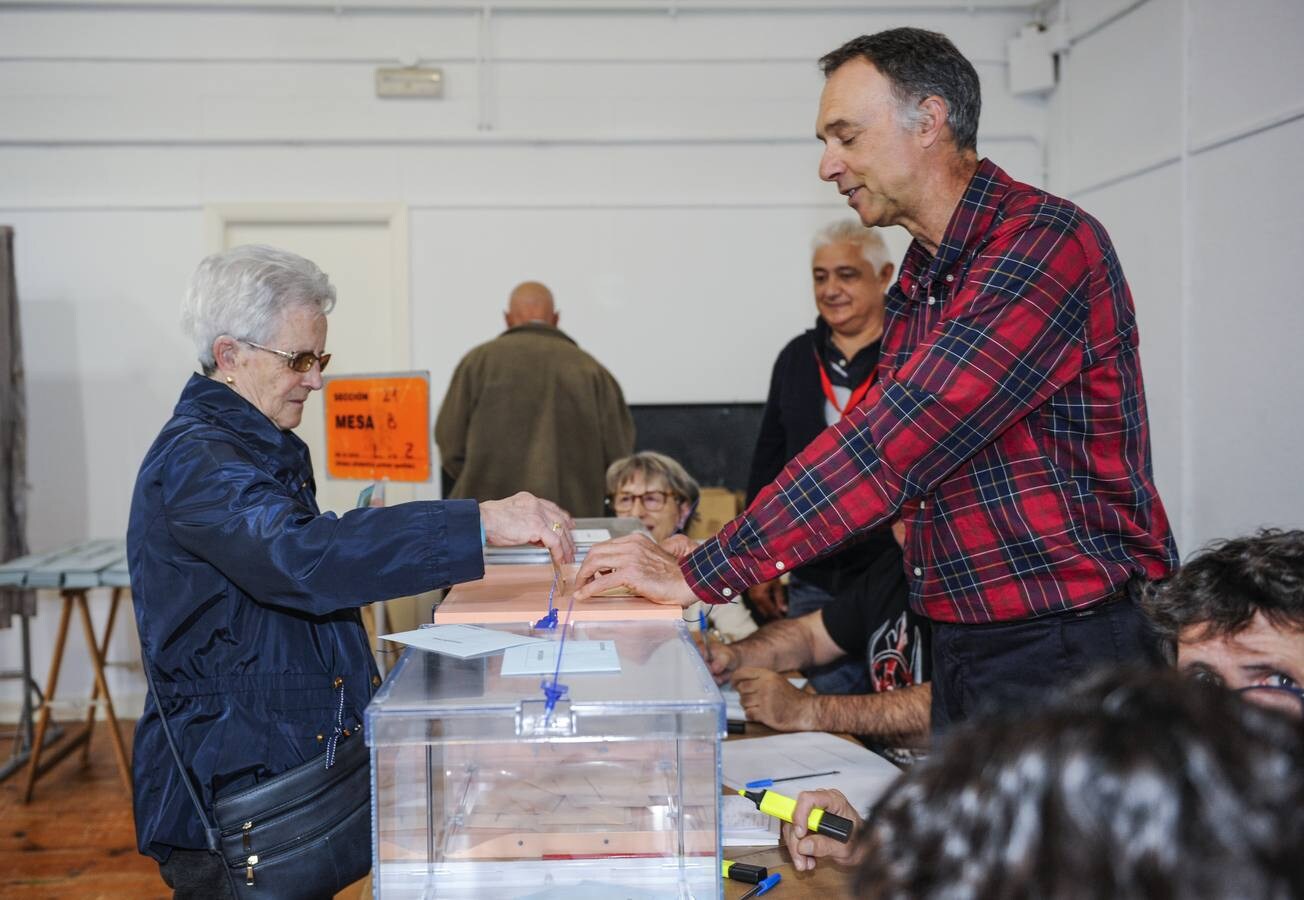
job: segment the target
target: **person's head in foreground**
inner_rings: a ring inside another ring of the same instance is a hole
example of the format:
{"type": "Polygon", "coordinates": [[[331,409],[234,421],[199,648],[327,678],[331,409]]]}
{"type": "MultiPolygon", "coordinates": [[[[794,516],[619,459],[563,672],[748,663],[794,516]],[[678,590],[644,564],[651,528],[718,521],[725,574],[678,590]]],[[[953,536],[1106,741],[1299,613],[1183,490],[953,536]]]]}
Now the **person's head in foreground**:
{"type": "Polygon", "coordinates": [[[313,262],[289,252],[262,245],[244,245],[205,257],[194,274],[182,313],[182,327],[193,340],[203,374],[230,387],[284,431],[296,428],[301,421],[304,405],[311,392],[322,388],[322,373],[331,356],[324,352],[327,332],[326,316],[334,307],[337,293],[327,277],[313,262]]]}
{"type": "Polygon", "coordinates": [[[1304,718],[1304,531],[1264,530],[1255,535],[1215,543],[1192,558],[1169,580],[1144,599],[1144,607],[1154,626],[1176,651],[1176,665],[1184,674],[1242,691],[1246,698],[1304,718]]]}
{"type": "Polygon", "coordinates": [[[700,486],[674,458],[654,451],[643,451],[613,462],[606,471],[606,489],[610,506],[617,516],[638,518],[657,543],[683,530],[691,519],[700,498],[700,486]]]}
{"type": "Polygon", "coordinates": [[[873,810],[860,835],[864,854],[857,876],[858,896],[878,898],[1264,898],[1304,897],[1304,733],[1297,723],[1171,671],[1131,670],[1100,676],[1043,711],[983,720],[955,732],[938,753],[892,786],[873,810]]]}

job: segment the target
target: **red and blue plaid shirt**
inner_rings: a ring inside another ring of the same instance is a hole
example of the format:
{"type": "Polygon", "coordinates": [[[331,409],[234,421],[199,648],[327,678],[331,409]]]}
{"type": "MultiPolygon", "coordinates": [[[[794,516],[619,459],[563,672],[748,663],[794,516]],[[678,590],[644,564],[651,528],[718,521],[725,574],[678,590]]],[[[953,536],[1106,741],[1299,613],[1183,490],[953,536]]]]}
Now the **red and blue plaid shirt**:
{"type": "Polygon", "coordinates": [[[743,513],[681,563],[688,583],[701,598],[718,603],[835,548],[853,535],[900,516],[906,525],[905,557],[913,608],[934,620],[968,623],[1014,620],[1092,605],[1115,592],[1131,577],[1161,578],[1177,567],[1176,547],[1153,479],[1134,308],[1118,259],[1103,227],[1073,204],[1013,180],[990,161],[982,160],[933,257],[914,241],[888,294],[878,383],[862,402],[797,455],[743,513]]]}

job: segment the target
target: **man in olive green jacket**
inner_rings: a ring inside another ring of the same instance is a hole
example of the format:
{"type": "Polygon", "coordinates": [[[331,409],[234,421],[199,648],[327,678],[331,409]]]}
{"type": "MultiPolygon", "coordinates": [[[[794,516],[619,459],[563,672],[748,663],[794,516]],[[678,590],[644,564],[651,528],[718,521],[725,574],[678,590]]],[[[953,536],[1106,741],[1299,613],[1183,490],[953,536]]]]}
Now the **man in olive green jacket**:
{"type": "Polygon", "coordinates": [[[550,290],[538,282],[525,282],[513,290],[505,316],[508,331],[470,351],[458,364],[438,415],[434,432],[446,477],[453,481],[448,498],[502,497],[523,490],[554,501],[575,516],[603,516],[606,468],[610,463],[633,452],[634,424],[618,383],[607,370],[556,327],[559,319],[550,290]]]}

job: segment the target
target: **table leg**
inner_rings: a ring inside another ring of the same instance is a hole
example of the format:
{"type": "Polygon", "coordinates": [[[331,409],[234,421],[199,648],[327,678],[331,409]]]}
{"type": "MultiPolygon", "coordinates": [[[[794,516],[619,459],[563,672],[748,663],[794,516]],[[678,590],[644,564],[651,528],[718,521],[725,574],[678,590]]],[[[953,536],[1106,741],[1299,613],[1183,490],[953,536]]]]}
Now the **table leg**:
{"type": "Polygon", "coordinates": [[[35,735],[31,750],[27,778],[22,797],[24,803],[30,802],[38,772],[46,732],[51,714],[50,705],[54,699],[69,625],[73,602],[73,592],[64,592],[61,617],[44,698],[39,711],[35,735]]]}
{"type": "Polygon", "coordinates": [[[95,679],[104,702],[106,718],[111,729],[111,736],[121,776],[129,793],[132,789],[131,769],[105,677],[102,658],[94,633],[85,592],[81,592],[76,598],[85,633],[89,653],[91,657],[95,679]]]}
{"type": "MultiPolygon", "coordinates": [[[[103,633],[103,637],[99,644],[99,652],[102,661],[107,659],[107,650],[113,629],[120,602],[122,588],[114,587],[112,592],[108,618],[103,633]]],[[[87,739],[82,749],[82,757],[84,765],[89,761],[90,741],[96,718],[96,703],[99,698],[99,684],[97,680],[93,685],[89,709],[87,714],[86,729],[87,739]]]]}

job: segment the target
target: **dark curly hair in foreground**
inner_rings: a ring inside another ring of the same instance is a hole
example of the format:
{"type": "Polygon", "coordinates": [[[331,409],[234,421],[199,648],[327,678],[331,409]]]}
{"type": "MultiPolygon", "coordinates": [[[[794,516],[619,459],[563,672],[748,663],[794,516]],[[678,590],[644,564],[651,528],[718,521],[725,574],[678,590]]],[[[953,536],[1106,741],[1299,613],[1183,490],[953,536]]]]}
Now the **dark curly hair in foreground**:
{"type": "Polygon", "coordinates": [[[1193,636],[1199,640],[1235,634],[1246,627],[1257,612],[1261,612],[1272,626],[1280,630],[1304,631],[1304,531],[1266,529],[1254,535],[1213,543],[1185,563],[1173,577],[1142,598],[1144,610],[1161,635],[1169,642],[1175,642],[1183,631],[1193,625],[1201,627],[1193,636]]]}
{"type": "Polygon", "coordinates": [[[858,896],[880,898],[1202,898],[1238,899],[1304,897],[1304,733],[1298,724],[1258,708],[1221,689],[1198,684],[1169,671],[1118,671],[1094,680],[1043,711],[983,720],[955,730],[942,749],[895,784],[874,809],[863,831],[868,850],[858,874],[858,896]]]}

